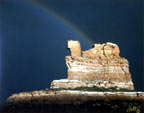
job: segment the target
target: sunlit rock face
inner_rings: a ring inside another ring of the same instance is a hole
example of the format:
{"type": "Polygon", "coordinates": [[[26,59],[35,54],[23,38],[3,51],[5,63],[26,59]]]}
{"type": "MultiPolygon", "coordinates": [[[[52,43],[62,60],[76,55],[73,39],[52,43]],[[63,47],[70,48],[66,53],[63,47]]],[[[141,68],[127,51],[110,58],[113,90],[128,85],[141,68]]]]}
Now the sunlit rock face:
{"type": "Polygon", "coordinates": [[[83,82],[79,80],[70,80],[66,79],[62,79],[60,80],[54,80],[51,84],[51,88],[71,88],[82,87],[86,87],[87,86],[86,83],[83,82]]]}
{"type": "Polygon", "coordinates": [[[92,49],[86,50],[88,51],[83,51],[82,54],[83,57],[94,58],[98,58],[96,57],[103,58],[119,58],[120,56],[119,55],[120,51],[118,46],[115,44],[108,42],[105,44],[94,44],[92,49]]]}
{"type": "Polygon", "coordinates": [[[80,42],[78,41],[69,40],[67,44],[67,48],[70,49],[71,53],[71,56],[76,56],[80,57],[81,55],[81,49],[80,42]]]}
{"type": "Polygon", "coordinates": [[[61,81],[62,80],[53,81],[51,85],[52,88],[61,88],[59,87],[66,88],[66,87],[69,88],[69,87],[73,88],[82,86],[91,87],[95,86],[100,87],[107,87],[105,88],[112,87],[125,88],[130,89],[134,89],[134,88],[130,72],[129,71],[129,65],[128,60],[119,56],[120,51],[118,46],[115,44],[108,42],[109,43],[99,44],[94,44],[92,49],[90,49],[86,51],[82,51],[82,57],[81,54],[81,50],[80,43],[77,41],[68,41],[68,48],[70,48],[71,54],[71,56],[66,56],[65,61],[66,59],[66,65],[68,69],[67,72],[68,78],[67,82],[61,81]],[[73,80],[78,80],[77,82],[73,80]]]}

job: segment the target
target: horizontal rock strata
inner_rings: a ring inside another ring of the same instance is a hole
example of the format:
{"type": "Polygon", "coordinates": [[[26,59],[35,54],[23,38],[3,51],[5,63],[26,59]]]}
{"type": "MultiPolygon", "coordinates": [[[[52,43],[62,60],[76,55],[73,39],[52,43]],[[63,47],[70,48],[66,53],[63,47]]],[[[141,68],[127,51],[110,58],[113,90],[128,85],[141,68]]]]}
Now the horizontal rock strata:
{"type": "MultiPolygon", "coordinates": [[[[72,88],[78,86],[86,86],[91,87],[89,86],[108,87],[115,86],[121,88],[134,89],[134,88],[130,72],[129,71],[129,65],[128,60],[119,56],[120,51],[118,46],[115,44],[108,42],[109,43],[101,44],[94,44],[93,48],[86,51],[82,51],[82,56],[74,55],[71,53],[73,55],[69,56],[66,56],[65,61],[66,59],[66,65],[68,69],[67,72],[68,77],[66,78],[69,80],[79,80],[80,85],[75,85],[79,83],[77,81],[77,83],[73,81],[65,82],[65,83],[60,81],[56,83],[54,82],[52,82],[53,87],[70,87],[70,84],[72,84],[72,88]],[[65,84],[66,86],[63,85],[65,84]]],[[[68,43],[68,47],[71,51],[73,49],[74,52],[79,53],[80,53],[79,50],[81,49],[76,49],[77,43],[71,43],[74,41],[69,41],[68,43]]]]}
{"type": "Polygon", "coordinates": [[[127,60],[123,58],[123,59],[91,59],[84,57],[77,57],[67,56],[66,58],[66,62],[68,69],[68,79],[79,80],[101,80],[108,81],[127,82],[131,81],[131,77],[129,71],[128,61],[127,60]]]}
{"type": "Polygon", "coordinates": [[[136,108],[141,112],[143,113],[144,109],[143,107],[144,105],[144,93],[142,92],[106,92],[78,91],[67,90],[55,91],[49,91],[41,90],[43,91],[23,92],[25,93],[14,94],[10,97],[8,99],[6,102],[5,106],[1,109],[0,108],[0,113],[71,113],[69,112],[76,113],[97,113],[95,112],[102,113],[124,113],[129,112],[132,108],[136,108]]]}
{"type": "Polygon", "coordinates": [[[7,99],[6,104],[22,103],[41,104],[50,104],[54,103],[65,104],[79,104],[87,101],[94,100],[102,100],[106,101],[117,100],[135,100],[144,101],[144,93],[142,92],[100,92],[78,91],[66,90],[62,90],[60,91],[39,91],[27,92],[16,94],[14,94],[7,99]]]}
{"type": "Polygon", "coordinates": [[[128,89],[133,89],[133,83],[131,82],[125,82],[127,83],[123,82],[105,81],[99,81],[97,80],[93,81],[95,80],[91,81],[87,81],[75,80],[62,79],[58,80],[53,80],[51,83],[51,88],[65,88],[65,89],[69,88],[74,89],[72,88],[83,87],[102,87],[106,88],[117,87],[117,89],[121,88],[128,89]]]}
{"type": "Polygon", "coordinates": [[[70,88],[83,87],[87,87],[86,83],[83,82],[78,80],[71,80],[65,79],[62,79],[58,80],[53,80],[51,84],[51,88],[70,88]]]}
{"type": "MultiPolygon", "coordinates": [[[[96,59],[92,59],[85,57],[77,57],[67,56],[66,58],[66,62],[68,69],[68,79],[71,80],[78,80],[90,83],[90,82],[95,84],[99,81],[109,81],[109,83],[113,83],[117,83],[117,87],[132,89],[134,89],[130,73],[129,72],[129,67],[128,62],[127,60],[123,58],[107,59],[102,59],[98,58],[96,59]],[[120,84],[118,83],[123,83],[125,86],[118,85],[120,84]],[[95,83],[90,81],[96,81],[95,83]]],[[[112,87],[113,84],[111,84],[112,87]]]]}

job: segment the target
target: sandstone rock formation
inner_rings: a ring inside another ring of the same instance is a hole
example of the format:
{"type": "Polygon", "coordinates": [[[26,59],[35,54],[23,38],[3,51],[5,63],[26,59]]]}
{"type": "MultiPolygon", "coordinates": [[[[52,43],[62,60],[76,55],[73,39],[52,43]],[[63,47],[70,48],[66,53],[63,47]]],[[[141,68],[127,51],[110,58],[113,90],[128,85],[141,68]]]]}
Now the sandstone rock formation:
{"type": "Polygon", "coordinates": [[[18,94],[14,94],[8,98],[6,102],[6,106],[1,113],[40,113],[40,110],[42,111],[41,113],[45,113],[45,111],[51,113],[59,113],[59,111],[64,111],[64,109],[69,112],[69,111],[81,113],[99,112],[102,111],[106,112],[117,113],[121,110],[120,113],[124,113],[130,106],[139,106],[139,111],[144,111],[143,107],[144,105],[144,92],[137,92],[133,90],[134,88],[130,72],[129,71],[129,64],[127,59],[121,58],[119,54],[120,52],[119,47],[115,44],[111,43],[99,44],[94,44],[93,48],[87,51],[83,51],[81,57],[81,49],[79,41],[74,41],[70,40],[72,41],[68,41],[68,47],[71,52],[71,56],[66,56],[66,65],[68,69],[67,72],[68,76],[67,79],[53,80],[51,84],[51,89],[41,90],[40,91],[24,92],[18,94]],[[125,88],[124,90],[120,89],[121,88],[125,88]],[[103,88],[97,88],[99,87],[105,87],[103,88]]]}
{"type": "Polygon", "coordinates": [[[51,88],[69,88],[69,87],[73,88],[82,86],[91,87],[95,86],[100,87],[107,87],[105,88],[112,87],[125,88],[130,89],[134,89],[134,88],[130,72],[129,71],[129,65],[128,60],[119,56],[120,51],[118,46],[115,44],[109,42],[104,44],[94,44],[92,49],[90,49],[86,51],[82,51],[82,57],[81,54],[81,49],[80,44],[78,41],[74,41],[70,40],[69,42],[68,40],[68,48],[70,48],[71,54],[71,56],[66,56],[66,65],[68,69],[67,72],[68,78],[67,82],[65,82],[61,80],[53,81],[51,84],[51,88]]]}
{"type": "Polygon", "coordinates": [[[86,83],[83,82],[79,80],[70,80],[66,79],[63,79],[59,80],[54,80],[51,84],[51,88],[70,88],[83,87],[87,87],[86,83]]]}
{"type": "Polygon", "coordinates": [[[80,57],[81,55],[81,48],[80,43],[81,42],[77,41],[70,40],[69,42],[68,40],[67,47],[68,45],[68,50],[69,48],[71,52],[71,56],[76,56],[80,57]]]}
{"type": "Polygon", "coordinates": [[[120,50],[119,52],[119,47],[115,44],[109,42],[105,44],[94,44],[92,49],[85,51],[82,52],[83,57],[96,58],[98,57],[103,58],[119,58],[120,56],[119,57],[120,50]]]}

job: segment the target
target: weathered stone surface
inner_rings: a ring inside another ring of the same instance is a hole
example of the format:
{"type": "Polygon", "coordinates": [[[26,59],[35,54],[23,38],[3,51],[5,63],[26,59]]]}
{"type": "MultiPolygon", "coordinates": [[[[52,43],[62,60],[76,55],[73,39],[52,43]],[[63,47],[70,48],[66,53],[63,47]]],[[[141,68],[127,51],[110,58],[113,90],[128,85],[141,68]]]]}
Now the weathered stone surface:
{"type": "Polygon", "coordinates": [[[69,40],[67,44],[68,44],[67,47],[68,45],[68,50],[69,48],[71,52],[71,56],[81,56],[81,49],[80,42],[78,41],[69,40]]]}
{"type": "Polygon", "coordinates": [[[109,42],[105,44],[94,44],[92,49],[86,50],[88,51],[83,51],[82,54],[83,57],[96,58],[98,57],[103,58],[116,58],[114,57],[119,58],[120,57],[119,54],[120,52],[119,47],[115,44],[109,42]]]}
{"type": "Polygon", "coordinates": [[[90,59],[86,57],[75,57],[67,56],[66,58],[66,62],[68,69],[68,79],[73,80],[101,80],[122,82],[126,81],[127,82],[131,81],[131,77],[129,72],[129,68],[128,61],[125,59],[99,59],[101,58],[94,59],[90,59]]]}
{"type": "MultiPolygon", "coordinates": [[[[96,85],[100,80],[102,84],[104,80],[105,81],[108,81],[109,83],[107,86],[116,86],[122,88],[134,89],[134,88],[130,72],[129,71],[129,65],[128,60],[119,56],[120,51],[118,46],[115,44],[108,42],[109,43],[101,44],[94,44],[93,48],[82,52],[82,57],[80,56],[66,56],[66,64],[68,69],[67,73],[69,81],[70,80],[78,80],[88,84],[86,85],[89,86],[100,86],[101,88],[101,85],[96,85]]],[[[74,52],[76,50],[75,46],[71,45],[70,47],[74,49],[73,50],[74,52]]],[[[106,87],[106,83],[104,86],[105,87],[106,87]]]]}
{"type": "MultiPolygon", "coordinates": [[[[128,62],[127,60],[123,58],[107,59],[101,59],[99,58],[95,59],[91,59],[87,57],[75,57],[67,56],[66,58],[66,62],[68,69],[68,79],[71,80],[89,81],[106,81],[115,82],[119,83],[120,82],[126,85],[125,87],[127,87],[129,89],[134,89],[130,73],[129,72],[129,67],[128,62]],[[129,84],[130,83],[132,84],[129,84]]],[[[118,86],[121,87],[121,86],[122,85],[118,86]]]]}
{"type": "Polygon", "coordinates": [[[20,103],[37,104],[50,104],[54,103],[65,104],[71,104],[82,103],[86,101],[95,100],[105,100],[107,101],[116,100],[114,99],[119,100],[137,100],[144,101],[144,93],[142,92],[102,92],[84,91],[78,91],[66,90],[62,90],[60,91],[35,91],[27,93],[14,94],[7,99],[6,103],[9,104],[20,103]]]}
{"type": "Polygon", "coordinates": [[[51,88],[71,88],[82,87],[86,87],[87,86],[86,83],[83,82],[78,80],[70,80],[66,79],[62,79],[60,80],[53,80],[51,84],[51,88]]]}
{"type": "Polygon", "coordinates": [[[120,56],[119,55],[120,51],[118,46],[116,44],[110,43],[109,42],[105,44],[104,47],[104,55],[107,57],[111,57],[109,58],[113,57],[111,58],[118,57],[119,59],[120,56]]]}
{"type": "Polygon", "coordinates": [[[52,91],[48,91],[42,90],[44,91],[39,91],[29,92],[29,94],[23,93],[19,94],[15,94],[9,97],[6,102],[4,108],[0,109],[0,113],[61,113],[59,112],[66,113],[70,113],[68,112],[77,113],[94,113],[98,112],[107,113],[111,112],[112,113],[124,113],[128,112],[128,108],[139,108],[139,112],[143,113],[144,109],[143,110],[144,102],[144,93],[142,92],[108,92],[78,91],[70,90],[52,91]],[[28,99],[30,96],[30,101],[27,101],[27,97],[28,99]]]}
{"type": "Polygon", "coordinates": [[[103,87],[108,88],[115,87],[129,89],[133,89],[133,83],[131,82],[125,82],[127,83],[123,82],[107,81],[101,81],[103,80],[99,81],[97,80],[93,81],[95,80],[91,81],[88,81],[84,80],[86,81],[74,80],[63,79],[59,80],[53,80],[51,83],[51,88],[63,88],[67,89],[68,88],[73,89],[79,87],[95,87],[93,86],[99,87],[103,87]]]}

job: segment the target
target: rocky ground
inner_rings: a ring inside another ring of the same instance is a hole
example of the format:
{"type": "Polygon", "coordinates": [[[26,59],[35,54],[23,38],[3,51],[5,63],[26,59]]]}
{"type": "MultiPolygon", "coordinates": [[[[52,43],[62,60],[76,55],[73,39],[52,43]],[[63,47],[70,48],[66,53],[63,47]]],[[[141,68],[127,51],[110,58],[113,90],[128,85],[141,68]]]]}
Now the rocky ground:
{"type": "Polygon", "coordinates": [[[66,90],[54,91],[40,90],[42,91],[25,92],[17,94],[15,94],[8,98],[3,108],[0,113],[97,113],[95,112],[104,113],[129,113],[127,112],[134,113],[143,113],[144,109],[144,93],[142,92],[102,92],[86,91],[66,90]]]}

